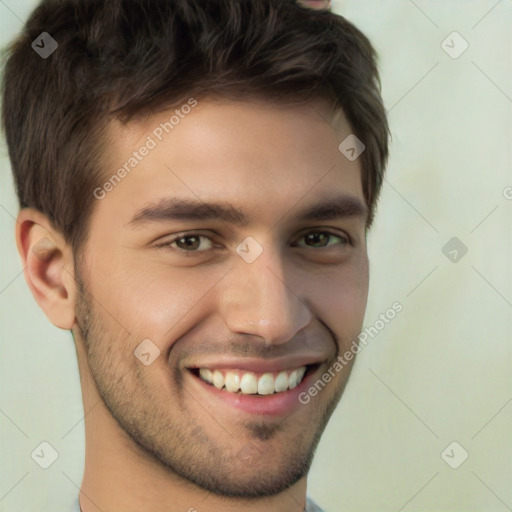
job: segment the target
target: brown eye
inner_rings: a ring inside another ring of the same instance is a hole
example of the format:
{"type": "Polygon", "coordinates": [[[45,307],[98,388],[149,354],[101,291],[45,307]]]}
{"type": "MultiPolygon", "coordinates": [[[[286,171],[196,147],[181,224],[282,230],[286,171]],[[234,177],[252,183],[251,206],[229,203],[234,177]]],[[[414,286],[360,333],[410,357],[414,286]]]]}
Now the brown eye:
{"type": "Polygon", "coordinates": [[[311,232],[300,238],[304,240],[304,244],[296,244],[301,247],[320,248],[326,248],[331,247],[335,245],[339,245],[343,246],[348,244],[348,239],[342,236],[327,232],[319,231],[314,231],[316,232],[311,232]]]}
{"type": "Polygon", "coordinates": [[[189,236],[187,237],[183,237],[177,240],[176,239],[176,244],[180,249],[189,250],[197,250],[200,246],[200,238],[196,236],[189,236]]]}
{"type": "Polygon", "coordinates": [[[190,252],[202,252],[212,248],[213,244],[211,240],[207,237],[203,235],[183,235],[174,239],[163,245],[180,250],[190,252]]]}

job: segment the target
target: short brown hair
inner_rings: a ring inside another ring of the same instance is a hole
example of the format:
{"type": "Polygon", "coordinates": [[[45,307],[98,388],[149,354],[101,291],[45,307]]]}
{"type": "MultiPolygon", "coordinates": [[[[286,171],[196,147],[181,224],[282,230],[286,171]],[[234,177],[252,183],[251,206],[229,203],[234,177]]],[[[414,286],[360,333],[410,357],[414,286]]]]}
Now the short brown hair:
{"type": "Polygon", "coordinates": [[[76,250],[87,237],[88,220],[94,203],[93,190],[102,179],[101,155],[104,148],[106,126],[115,117],[123,122],[184,103],[186,98],[212,95],[241,99],[250,95],[286,102],[305,102],[321,99],[327,100],[335,110],[343,110],[355,135],[364,142],[367,150],[361,155],[363,191],[370,211],[368,227],[372,220],[387,160],[389,130],[381,96],[375,51],[367,38],[345,18],[327,11],[315,11],[302,7],[294,0],[45,0],[33,11],[20,35],[9,47],[2,86],[2,123],[6,136],[20,207],[33,207],[46,214],[76,250]],[[57,41],[58,47],[47,59],[41,58],[30,45],[44,31],[57,41]]]}

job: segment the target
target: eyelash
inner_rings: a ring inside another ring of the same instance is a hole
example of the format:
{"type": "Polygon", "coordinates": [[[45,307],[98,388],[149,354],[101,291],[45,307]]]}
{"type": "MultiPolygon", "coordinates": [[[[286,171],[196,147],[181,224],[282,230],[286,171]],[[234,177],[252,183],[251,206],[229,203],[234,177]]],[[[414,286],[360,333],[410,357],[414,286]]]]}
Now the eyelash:
{"type": "MultiPolygon", "coordinates": [[[[200,233],[181,233],[172,238],[172,239],[157,245],[158,248],[170,248],[170,249],[181,253],[185,255],[192,255],[204,253],[215,248],[215,246],[209,249],[203,250],[189,250],[171,247],[174,244],[182,239],[193,238],[207,239],[214,245],[215,245],[210,236],[200,233]]],[[[337,244],[324,247],[303,247],[297,246],[295,241],[292,247],[307,248],[315,250],[325,249],[326,250],[331,249],[336,246],[340,246],[344,247],[349,245],[353,245],[351,239],[348,235],[335,233],[328,230],[323,230],[319,229],[309,231],[301,235],[298,240],[303,239],[309,235],[314,234],[326,235],[330,237],[338,238],[342,241],[337,244]]]]}

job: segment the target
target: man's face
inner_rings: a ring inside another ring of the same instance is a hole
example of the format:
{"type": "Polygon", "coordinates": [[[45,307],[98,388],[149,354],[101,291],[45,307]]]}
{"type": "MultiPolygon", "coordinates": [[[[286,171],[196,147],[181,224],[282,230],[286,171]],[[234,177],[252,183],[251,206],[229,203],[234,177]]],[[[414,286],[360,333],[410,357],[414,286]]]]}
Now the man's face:
{"type": "Polygon", "coordinates": [[[168,133],[157,130],[174,112],[165,112],[138,123],[111,126],[112,143],[105,173],[105,182],[145,144],[151,149],[102,199],[96,200],[80,274],[86,293],[81,294],[77,307],[77,342],[86,341],[89,368],[106,406],[121,427],[151,460],[214,493],[233,496],[261,496],[279,493],[307,474],[317,442],[345,386],[351,367],[345,367],[305,406],[296,397],[320,378],[361,332],[368,290],[368,266],[365,233],[366,214],[359,161],[349,162],[337,147],[352,131],[344,118],[333,129],[323,104],[289,107],[258,103],[203,100],[168,133]]]}

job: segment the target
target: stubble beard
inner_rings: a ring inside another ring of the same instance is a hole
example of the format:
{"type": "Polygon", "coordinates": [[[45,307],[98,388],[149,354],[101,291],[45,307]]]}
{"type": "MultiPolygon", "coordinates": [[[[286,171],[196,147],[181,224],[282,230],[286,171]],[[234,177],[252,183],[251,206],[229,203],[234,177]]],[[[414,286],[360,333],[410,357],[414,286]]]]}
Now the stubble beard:
{"type": "MultiPolygon", "coordinates": [[[[120,349],[121,344],[130,342],[129,336],[104,319],[93,307],[83,286],[78,295],[76,311],[78,329],[86,349],[88,364],[99,394],[112,417],[139,449],[135,450],[144,460],[167,470],[171,479],[188,483],[219,496],[235,498],[256,499],[280,494],[307,475],[322,434],[342,395],[347,378],[340,384],[331,398],[323,407],[316,426],[306,421],[307,430],[295,428],[285,421],[279,424],[257,421],[247,422],[241,427],[245,438],[250,438],[247,444],[260,443],[288,434],[288,447],[284,446],[281,454],[263,466],[259,465],[257,471],[239,471],[243,465],[239,455],[244,453],[244,447],[234,450],[223,448],[195,418],[173,417],[165,414],[165,407],[159,409],[155,391],[144,387],[140,367],[122,363],[125,356],[120,349]],[[152,391],[153,395],[145,396],[152,391]]],[[[217,422],[216,418],[210,418],[210,423],[217,422]]],[[[181,391],[181,396],[188,396],[181,391]]]]}

